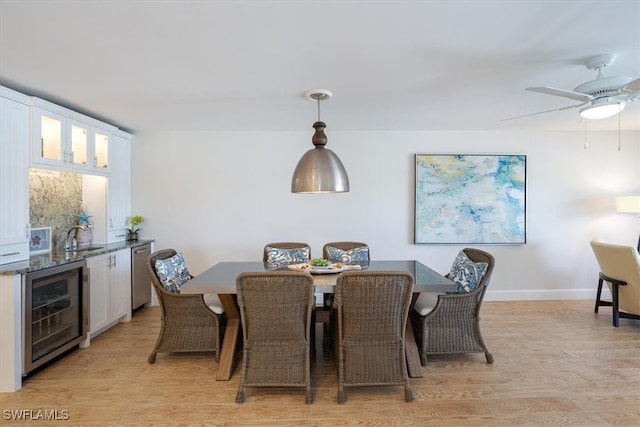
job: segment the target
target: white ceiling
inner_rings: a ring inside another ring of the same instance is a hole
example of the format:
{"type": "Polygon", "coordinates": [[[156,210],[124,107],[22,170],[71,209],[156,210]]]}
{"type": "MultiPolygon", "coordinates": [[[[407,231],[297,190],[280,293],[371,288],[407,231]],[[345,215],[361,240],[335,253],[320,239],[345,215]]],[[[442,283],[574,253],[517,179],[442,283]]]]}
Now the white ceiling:
{"type": "MultiPolygon", "coordinates": [[[[584,130],[577,108],[504,122],[500,119],[570,105],[572,100],[523,90],[529,86],[550,86],[570,90],[597,75],[582,65],[585,58],[604,53],[617,53],[617,61],[606,69],[607,74],[640,77],[640,1],[237,1],[177,1],[143,0],[120,1],[0,0],[0,84],[38,96],[113,123],[132,132],[155,130],[312,131],[311,125],[317,118],[316,105],[303,97],[305,90],[320,88],[331,90],[335,96],[321,104],[321,119],[327,123],[327,133],[338,130],[492,130],[521,129],[584,130]]],[[[620,119],[622,130],[640,130],[640,102],[628,103],[620,119]]],[[[616,118],[588,122],[588,129],[619,129],[616,118]]]]}

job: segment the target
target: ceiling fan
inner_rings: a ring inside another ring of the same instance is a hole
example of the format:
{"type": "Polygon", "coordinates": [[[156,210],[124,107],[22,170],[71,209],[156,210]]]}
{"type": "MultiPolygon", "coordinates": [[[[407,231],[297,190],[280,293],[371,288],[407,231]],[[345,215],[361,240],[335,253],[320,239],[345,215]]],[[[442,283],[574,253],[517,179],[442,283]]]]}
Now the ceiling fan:
{"type": "Polygon", "coordinates": [[[563,107],[504,119],[502,121],[510,120],[545,113],[576,108],[580,108],[580,116],[589,119],[600,119],[610,117],[623,110],[626,102],[640,101],[640,77],[634,80],[627,76],[605,76],[604,69],[615,61],[617,55],[611,54],[606,54],[593,57],[585,61],[586,68],[590,70],[594,69],[598,73],[596,79],[589,81],[578,86],[572,91],[550,87],[529,87],[525,90],[568,98],[580,103],[563,107]]]}

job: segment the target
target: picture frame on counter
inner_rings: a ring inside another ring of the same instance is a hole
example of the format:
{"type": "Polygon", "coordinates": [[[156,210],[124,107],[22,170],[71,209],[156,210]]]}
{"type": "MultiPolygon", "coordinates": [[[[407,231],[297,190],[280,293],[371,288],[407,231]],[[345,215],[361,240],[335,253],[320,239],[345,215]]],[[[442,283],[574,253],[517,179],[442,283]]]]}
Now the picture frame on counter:
{"type": "Polygon", "coordinates": [[[51,252],[52,248],[51,227],[42,227],[38,228],[32,228],[30,232],[29,249],[31,255],[51,252]]]}

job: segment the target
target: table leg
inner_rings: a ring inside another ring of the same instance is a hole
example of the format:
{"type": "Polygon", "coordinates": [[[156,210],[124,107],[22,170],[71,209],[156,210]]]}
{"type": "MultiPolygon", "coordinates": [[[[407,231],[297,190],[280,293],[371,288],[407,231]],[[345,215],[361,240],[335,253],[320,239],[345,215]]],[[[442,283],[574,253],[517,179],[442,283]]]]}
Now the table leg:
{"type": "Polygon", "coordinates": [[[221,351],[220,358],[216,380],[229,381],[235,370],[235,364],[236,356],[242,347],[242,328],[239,310],[237,303],[236,295],[232,294],[218,294],[219,298],[224,308],[227,320],[221,351]]]}
{"type": "MultiPolygon", "coordinates": [[[[409,377],[414,378],[422,378],[423,376],[419,352],[410,318],[408,316],[407,321],[405,335],[405,356],[406,358],[409,377]]],[[[410,308],[410,313],[415,302],[420,293],[413,293],[412,302],[410,308]]]]}

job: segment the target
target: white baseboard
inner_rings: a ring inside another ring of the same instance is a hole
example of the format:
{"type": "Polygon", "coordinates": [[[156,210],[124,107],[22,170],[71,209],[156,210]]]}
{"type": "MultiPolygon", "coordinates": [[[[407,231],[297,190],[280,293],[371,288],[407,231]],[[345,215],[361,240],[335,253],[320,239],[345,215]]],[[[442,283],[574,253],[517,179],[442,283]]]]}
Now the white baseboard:
{"type": "MultiPolygon", "coordinates": [[[[568,300],[589,299],[595,301],[597,289],[592,288],[587,289],[569,289],[547,290],[494,290],[488,289],[484,299],[486,301],[507,301],[530,300],[568,300]]],[[[609,289],[603,286],[601,298],[604,300],[611,300],[611,295],[609,289]]]]}

